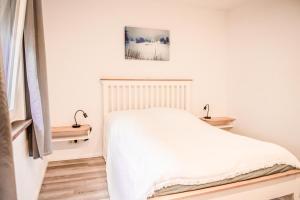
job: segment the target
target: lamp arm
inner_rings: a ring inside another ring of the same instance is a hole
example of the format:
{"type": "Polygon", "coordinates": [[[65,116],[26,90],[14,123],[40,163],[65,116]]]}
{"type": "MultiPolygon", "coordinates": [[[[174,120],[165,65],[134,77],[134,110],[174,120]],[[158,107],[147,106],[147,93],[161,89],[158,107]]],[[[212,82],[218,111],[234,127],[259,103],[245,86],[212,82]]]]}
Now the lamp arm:
{"type": "Polygon", "coordinates": [[[207,104],[207,117],[209,117],[209,104],[207,104]]]}
{"type": "Polygon", "coordinates": [[[210,119],[212,117],[209,117],[209,104],[207,104],[204,106],[204,110],[208,111],[207,112],[206,116],[203,118],[207,119],[210,119]]]}
{"type": "Polygon", "coordinates": [[[84,113],[84,111],[82,110],[77,110],[74,115],[75,124],[78,125],[77,123],[76,116],[78,112],[80,112],[84,113]]]}

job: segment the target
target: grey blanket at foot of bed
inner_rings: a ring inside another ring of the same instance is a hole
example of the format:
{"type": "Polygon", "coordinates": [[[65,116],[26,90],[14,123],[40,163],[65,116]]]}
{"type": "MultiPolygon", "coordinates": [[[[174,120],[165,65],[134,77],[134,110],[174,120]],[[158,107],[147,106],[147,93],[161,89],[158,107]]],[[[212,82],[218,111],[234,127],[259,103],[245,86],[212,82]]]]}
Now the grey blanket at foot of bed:
{"type": "Polygon", "coordinates": [[[155,197],[167,195],[191,191],[198,190],[206,188],[218,186],[233,183],[248,180],[257,178],[274,174],[279,173],[285,172],[289,170],[295,169],[294,167],[287,165],[274,165],[273,167],[261,169],[245,174],[237,176],[233,178],[223,180],[209,183],[205,184],[195,185],[176,185],[168,187],[155,191],[154,195],[151,197],[155,197]]]}

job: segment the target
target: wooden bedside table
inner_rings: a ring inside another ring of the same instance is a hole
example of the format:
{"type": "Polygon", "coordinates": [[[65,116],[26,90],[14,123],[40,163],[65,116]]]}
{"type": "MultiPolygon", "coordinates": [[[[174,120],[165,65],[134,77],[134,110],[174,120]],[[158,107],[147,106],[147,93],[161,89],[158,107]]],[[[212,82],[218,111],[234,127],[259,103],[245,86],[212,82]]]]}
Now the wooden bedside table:
{"type": "Polygon", "coordinates": [[[85,125],[80,125],[82,126],[78,128],[74,128],[71,126],[52,127],[51,131],[52,133],[52,141],[54,142],[73,141],[83,140],[84,141],[88,140],[90,136],[90,134],[92,130],[91,126],[87,124],[83,124],[85,125]]]}
{"type": "Polygon", "coordinates": [[[204,121],[213,126],[220,128],[220,129],[229,130],[232,128],[233,128],[233,123],[235,120],[234,118],[228,117],[213,117],[210,119],[206,119],[203,117],[199,118],[204,121]]]}

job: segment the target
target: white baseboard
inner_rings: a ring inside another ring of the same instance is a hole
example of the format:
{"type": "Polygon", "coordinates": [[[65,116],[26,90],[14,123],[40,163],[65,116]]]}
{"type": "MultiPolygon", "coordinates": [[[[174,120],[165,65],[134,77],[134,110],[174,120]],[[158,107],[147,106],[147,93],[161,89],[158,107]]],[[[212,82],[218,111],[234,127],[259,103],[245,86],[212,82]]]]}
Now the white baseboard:
{"type": "Polygon", "coordinates": [[[59,156],[53,155],[48,157],[48,160],[49,162],[54,161],[59,161],[68,160],[77,159],[88,158],[99,157],[103,155],[100,153],[92,153],[90,154],[86,154],[76,155],[72,154],[65,156],[59,156]]]}

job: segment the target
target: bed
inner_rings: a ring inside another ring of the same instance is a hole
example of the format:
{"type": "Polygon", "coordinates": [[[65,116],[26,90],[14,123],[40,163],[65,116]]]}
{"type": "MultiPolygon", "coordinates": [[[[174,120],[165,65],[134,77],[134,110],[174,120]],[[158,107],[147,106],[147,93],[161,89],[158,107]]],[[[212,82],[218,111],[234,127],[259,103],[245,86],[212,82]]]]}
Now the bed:
{"type": "Polygon", "coordinates": [[[300,181],[299,172],[300,164],[296,157],[280,146],[229,133],[206,124],[198,119],[190,113],[190,106],[192,86],[192,80],[184,79],[134,79],[106,78],[102,80],[104,125],[103,150],[107,168],[108,186],[111,200],[144,200],[148,198],[153,200],[176,199],[259,199],[272,199],[291,194],[294,199],[298,199],[300,191],[300,181]]]}

